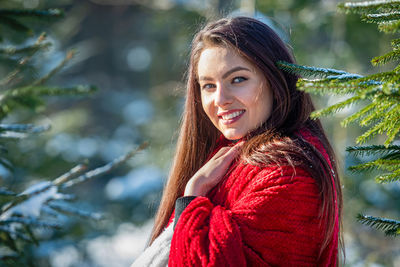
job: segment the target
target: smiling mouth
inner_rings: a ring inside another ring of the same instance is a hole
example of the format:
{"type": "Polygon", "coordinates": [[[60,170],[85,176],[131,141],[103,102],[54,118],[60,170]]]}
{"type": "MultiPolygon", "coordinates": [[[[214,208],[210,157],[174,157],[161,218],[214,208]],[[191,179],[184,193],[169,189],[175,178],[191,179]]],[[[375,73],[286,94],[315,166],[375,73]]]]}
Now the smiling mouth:
{"type": "Polygon", "coordinates": [[[238,110],[233,112],[227,112],[222,114],[217,116],[221,119],[223,124],[230,124],[235,122],[244,114],[245,110],[238,110]]]}

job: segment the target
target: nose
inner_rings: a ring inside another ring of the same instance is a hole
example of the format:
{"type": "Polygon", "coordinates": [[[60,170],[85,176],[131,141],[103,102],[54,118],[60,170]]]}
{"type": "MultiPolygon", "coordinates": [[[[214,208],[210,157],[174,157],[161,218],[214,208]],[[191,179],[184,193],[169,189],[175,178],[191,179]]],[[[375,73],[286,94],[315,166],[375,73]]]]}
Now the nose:
{"type": "Polygon", "coordinates": [[[233,102],[233,98],[228,89],[224,86],[220,84],[221,85],[217,85],[217,89],[215,92],[215,105],[222,107],[230,104],[233,102]]]}

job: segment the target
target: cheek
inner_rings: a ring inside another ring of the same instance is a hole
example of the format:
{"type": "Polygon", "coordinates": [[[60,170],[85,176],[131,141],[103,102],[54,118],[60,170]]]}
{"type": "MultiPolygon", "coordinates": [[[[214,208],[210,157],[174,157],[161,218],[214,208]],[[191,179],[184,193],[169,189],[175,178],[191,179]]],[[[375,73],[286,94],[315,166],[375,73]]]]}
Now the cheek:
{"type": "Polygon", "coordinates": [[[210,108],[211,110],[210,98],[205,95],[206,94],[201,94],[201,101],[202,107],[207,116],[210,117],[210,108]]]}

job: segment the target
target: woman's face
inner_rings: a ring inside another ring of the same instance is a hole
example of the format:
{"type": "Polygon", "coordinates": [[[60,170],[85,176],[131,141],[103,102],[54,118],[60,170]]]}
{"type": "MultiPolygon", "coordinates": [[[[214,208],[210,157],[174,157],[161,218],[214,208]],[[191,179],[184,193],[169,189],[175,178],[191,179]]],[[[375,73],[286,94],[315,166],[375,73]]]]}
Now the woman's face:
{"type": "Polygon", "coordinates": [[[197,69],[198,81],[200,86],[202,106],[205,112],[215,126],[227,139],[232,140],[240,139],[248,133],[262,125],[271,115],[273,99],[272,92],[265,77],[260,70],[232,49],[224,47],[215,46],[207,48],[200,54],[197,69]]]}

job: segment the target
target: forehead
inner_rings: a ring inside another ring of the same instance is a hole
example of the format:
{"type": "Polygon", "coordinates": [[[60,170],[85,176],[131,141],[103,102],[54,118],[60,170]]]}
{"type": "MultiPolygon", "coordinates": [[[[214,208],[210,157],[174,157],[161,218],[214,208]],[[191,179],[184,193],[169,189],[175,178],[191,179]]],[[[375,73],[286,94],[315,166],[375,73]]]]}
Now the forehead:
{"type": "Polygon", "coordinates": [[[208,47],[202,51],[199,57],[197,68],[197,73],[198,77],[203,76],[212,76],[217,75],[234,67],[240,66],[245,67],[255,72],[255,67],[251,63],[232,48],[226,47],[215,46],[213,47],[208,47]]]}

